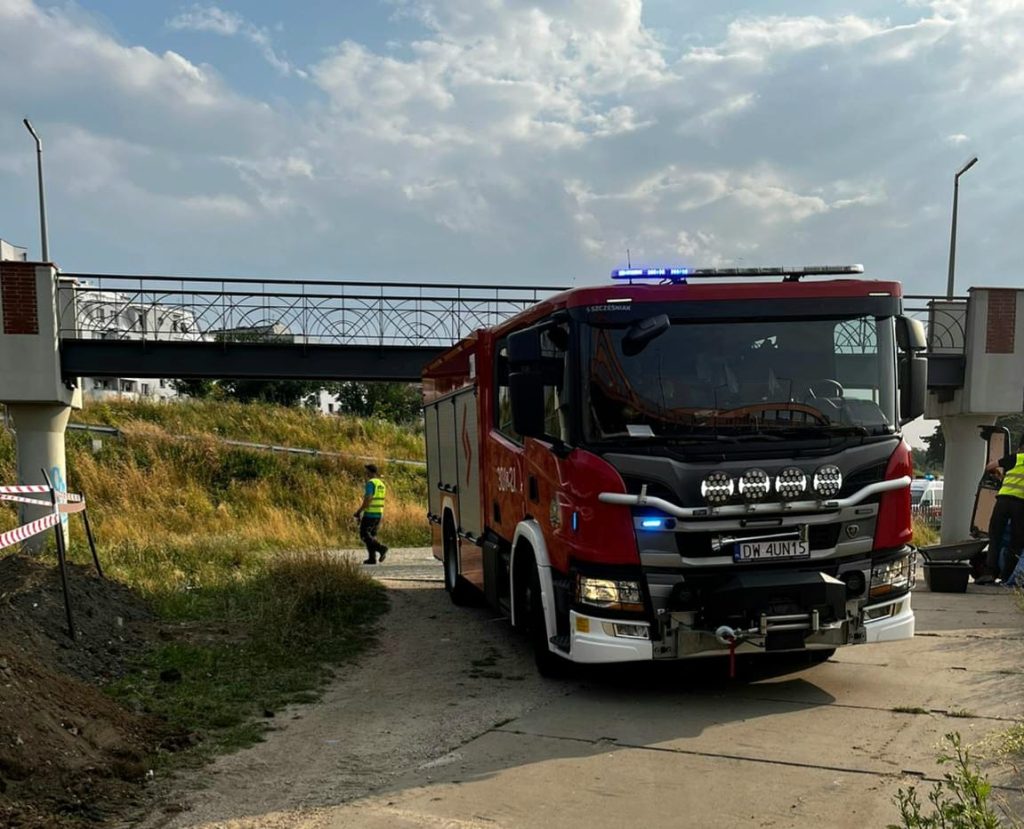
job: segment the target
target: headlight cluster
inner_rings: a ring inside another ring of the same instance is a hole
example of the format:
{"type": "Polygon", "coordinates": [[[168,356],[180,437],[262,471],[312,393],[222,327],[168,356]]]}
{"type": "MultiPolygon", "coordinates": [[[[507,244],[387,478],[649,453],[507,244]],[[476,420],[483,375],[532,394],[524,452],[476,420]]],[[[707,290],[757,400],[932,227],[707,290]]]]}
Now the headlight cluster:
{"type": "Polygon", "coordinates": [[[639,583],[634,581],[594,578],[578,575],[576,586],[576,602],[604,609],[643,612],[643,600],[639,583]]]}
{"type": "Polygon", "coordinates": [[[838,466],[830,463],[817,469],[810,478],[801,468],[788,467],[780,471],[774,479],[763,470],[755,468],[746,471],[735,480],[725,471],[713,471],[701,482],[701,493],[708,504],[717,505],[728,503],[737,492],[745,501],[754,502],[763,500],[774,490],[782,500],[797,500],[811,489],[817,497],[826,499],[836,497],[842,488],[842,473],[838,466]]]}
{"type": "Polygon", "coordinates": [[[871,573],[871,581],[869,591],[869,597],[873,599],[904,592],[908,590],[914,585],[916,573],[914,555],[908,555],[873,567],[871,573]]]}

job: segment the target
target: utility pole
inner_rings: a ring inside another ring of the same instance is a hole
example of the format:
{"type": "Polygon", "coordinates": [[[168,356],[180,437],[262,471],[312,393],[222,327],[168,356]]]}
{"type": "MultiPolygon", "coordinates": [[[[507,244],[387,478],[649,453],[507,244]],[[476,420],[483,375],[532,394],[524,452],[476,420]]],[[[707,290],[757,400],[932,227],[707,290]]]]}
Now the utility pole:
{"type": "Polygon", "coordinates": [[[954,295],[954,282],[957,224],[958,196],[959,178],[978,162],[976,155],[963,165],[954,176],[954,188],[950,246],[947,288],[947,299],[952,299],[954,295]]]}
{"type": "Polygon", "coordinates": [[[23,123],[35,141],[37,154],[37,172],[39,201],[41,248],[41,259],[45,262],[50,262],[48,243],[43,177],[42,154],[42,142],[29,120],[25,118],[23,123]]]}

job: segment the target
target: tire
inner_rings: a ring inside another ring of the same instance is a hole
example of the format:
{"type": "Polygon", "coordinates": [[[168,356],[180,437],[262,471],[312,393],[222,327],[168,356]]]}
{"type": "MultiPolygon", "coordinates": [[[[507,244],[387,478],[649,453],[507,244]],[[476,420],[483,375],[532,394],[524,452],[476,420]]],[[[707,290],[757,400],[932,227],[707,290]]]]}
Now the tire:
{"type": "Polygon", "coordinates": [[[457,606],[464,606],[473,604],[476,599],[474,588],[458,574],[458,563],[457,540],[451,521],[445,520],[443,538],[444,560],[444,586],[453,604],[457,606]]]}
{"type": "Polygon", "coordinates": [[[522,601],[523,615],[526,621],[526,632],[534,653],[535,664],[539,673],[546,678],[561,679],[571,676],[574,666],[571,661],[551,651],[549,646],[548,635],[541,596],[541,587],[538,569],[531,556],[528,563],[529,569],[529,580],[521,595],[522,601]]]}
{"type": "Polygon", "coordinates": [[[836,649],[813,650],[808,651],[806,655],[809,663],[812,665],[822,664],[826,662],[835,655],[836,649]]]}

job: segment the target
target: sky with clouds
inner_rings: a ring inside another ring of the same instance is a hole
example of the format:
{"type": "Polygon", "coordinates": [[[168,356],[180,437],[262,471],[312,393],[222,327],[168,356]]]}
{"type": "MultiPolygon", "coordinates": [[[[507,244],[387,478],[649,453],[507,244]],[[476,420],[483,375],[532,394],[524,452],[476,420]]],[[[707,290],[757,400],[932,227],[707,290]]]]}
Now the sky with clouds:
{"type": "Polygon", "coordinates": [[[982,159],[961,181],[958,285],[1023,285],[1024,237],[1018,230],[1024,186],[1024,0],[806,0],[316,0],[221,2],[0,0],[0,236],[38,252],[34,152],[20,119],[29,116],[44,139],[51,253],[65,270],[560,284],[599,282],[631,252],[633,263],[694,265],[864,263],[870,275],[903,280],[911,293],[944,291],[953,173],[971,155],[982,159]]]}

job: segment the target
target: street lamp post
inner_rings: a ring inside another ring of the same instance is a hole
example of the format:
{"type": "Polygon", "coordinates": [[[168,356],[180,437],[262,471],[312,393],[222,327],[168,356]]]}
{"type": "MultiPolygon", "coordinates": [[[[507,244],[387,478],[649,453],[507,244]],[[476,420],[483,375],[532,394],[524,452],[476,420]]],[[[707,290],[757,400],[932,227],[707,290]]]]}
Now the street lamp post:
{"type": "Polygon", "coordinates": [[[955,264],[957,221],[958,197],[959,178],[978,162],[978,157],[975,156],[965,163],[956,173],[954,177],[954,188],[950,246],[947,287],[947,298],[952,299],[954,295],[954,284],[955,264]]]}
{"type": "Polygon", "coordinates": [[[22,121],[36,143],[37,159],[37,173],[39,197],[41,246],[42,261],[49,262],[49,256],[43,178],[42,155],[42,142],[29,120],[26,118],[22,121]]]}

